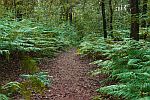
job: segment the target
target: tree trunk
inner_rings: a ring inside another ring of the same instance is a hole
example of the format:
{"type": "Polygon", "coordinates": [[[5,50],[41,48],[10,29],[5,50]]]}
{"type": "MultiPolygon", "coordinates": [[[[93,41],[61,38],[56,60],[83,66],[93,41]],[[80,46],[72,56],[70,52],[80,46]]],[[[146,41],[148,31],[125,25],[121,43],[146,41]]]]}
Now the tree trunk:
{"type": "Polygon", "coordinates": [[[111,33],[111,37],[114,38],[113,33],[113,11],[112,4],[112,0],[109,0],[109,4],[110,14],[110,23],[109,21],[110,27],[109,25],[111,33]]]}
{"type": "MultiPolygon", "coordinates": [[[[146,22],[147,21],[143,18],[147,17],[145,15],[147,12],[147,6],[148,0],[143,0],[143,5],[142,14],[143,16],[142,17],[143,19],[142,20],[141,27],[146,28],[147,27],[146,22]]],[[[144,39],[146,39],[147,35],[148,34],[144,34],[144,39]]]]}
{"type": "Polygon", "coordinates": [[[3,0],[5,8],[6,8],[7,11],[9,8],[8,0],[3,0]]]}
{"type": "Polygon", "coordinates": [[[73,20],[72,11],[72,7],[70,7],[69,12],[69,17],[70,25],[71,25],[73,20]]]}
{"type": "MultiPolygon", "coordinates": [[[[13,3],[14,15],[16,15],[16,0],[13,0],[13,3]]],[[[16,20],[16,16],[14,16],[15,18],[16,20]]]]}
{"type": "Polygon", "coordinates": [[[107,38],[107,34],[106,21],[105,9],[105,5],[104,0],[102,0],[101,3],[102,14],[103,20],[103,28],[104,38],[107,38]]]}
{"type": "Polygon", "coordinates": [[[138,0],[130,0],[130,4],[131,14],[131,29],[130,38],[137,40],[139,40],[139,9],[138,0]]]}
{"type": "Polygon", "coordinates": [[[67,8],[66,11],[66,21],[68,21],[69,17],[69,8],[67,8]]]}

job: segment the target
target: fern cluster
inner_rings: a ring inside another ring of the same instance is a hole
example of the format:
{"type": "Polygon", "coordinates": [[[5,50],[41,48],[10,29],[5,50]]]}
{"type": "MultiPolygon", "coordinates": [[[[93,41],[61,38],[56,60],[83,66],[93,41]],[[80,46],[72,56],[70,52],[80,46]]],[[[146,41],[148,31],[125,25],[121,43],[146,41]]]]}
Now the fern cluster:
{"type": "Polygon", "coordinates": [[[22,95],[25,99],[26,100],[30,100],[31,97],[34,91],[34,93],[40,93],[38,94],[44,95],[44,91],[46,90],[46,87],[49,87],[51,82],[50,80],[47,72],[38,72],[40,73],[30,74],[25,75],[27,74],[25,74],[21,75],[21,76],[23,80],[24,81],[18,82],[10,82],[2,86],[1,85],[0,92],[0,93],[4,93],[2,94],[0,94],[0,100],[8,100],[8,97],[10,97],[14,94],[18,93],[22,95]]]}
{"type": "Polygon", "coordinates": [[[141,41],[138,42],[133,40],[127,39],[123,40],[125,41],[116,42],[108,40],[104,40],[99,38],[99,39],[84,41],[80,46],[79,52],[82,54],[88,55],[92,53],[94,57],[98,55],[99,54],[100,56],[105,58],[106,59],[100,58],[93,62],[93,64],[96,64],[101,67],[91,73],[94,75],[101,74],[106,74],[110,76],[103,81],[104,83],[110,81],[115,81],[116,83],[115,85],[105,86],[98,89],[96,90],[99,92],[103,94],[107,94],[112,95],[116,97],[121,98],[128,100],[149,100],[150,94],[150,60],[150,47],[149,42],[141,41]]]}
{"type": "Polygon", "coordinates": [[[9,99],[6,95],[2,94],[0,94],[0,100],[9,100],[9,99]]]}
{"type": "Polygon", "coordinates": [[[104,53],[104,52],[109,49],[111,48],[111,44],[114,44],[110,42],[112,41],[110,40],[105,40],[100,36],[97,34],[93,34],[89,35],[83,38],[83,42],[79,45],[78,53],[82,55],[83,56],[87,56],[91,57],[96,60],[97,59],[102,58],[106,58],[104,57],[108,54],[104,53]]]}
{"type": "Polygon", "coordinates": [[[17,59],[15,58],[19,59],[19,63],[22,70],[29,74],[20,76],[24,79],[23,80],[22,82],[10,82],[5,85],[0,87],[0,100],[4,98],[4,100],[7,100],[12,94],[16,93],[20,93],[24,98],[29,99],[33,92],[43,94],[46,87],[50,85],[50,81],[49,78],[48,73],[44,72],[39,72],[39,68],[37,66],[36,61],[33,57],[37,58],[48,57],[50,58],[61,52],[61,51],[67,49],[65,48],[71,45],[69,44],[75,44],[75,40],[72,39],[76,36],[76,33],[73,28],[66,25],[64,25],[61,27],[54,27],[48,26],[43,23],[31,22],[33,21],[27,20],[23,20],[19,22],[15,21],[0,20],[0,57],[2,58],[6,58],[3,60],[12,60],[12,58],[17,59]]]}
{"type": "Polygon", "coordinates": [[[8,58],[9,55],[15,52],[18,53],[24,54],[29,53],[36,53],[40,55],[51,57],[53,56],[60,51],[64,49],[64,47],[68,45],[68,42],[61,40],[57,37],[58,35],[59,34],[53,31],[52,32],[52,28],[48,28],[42,24],[33,22],[26,20],[24,20],[20,22],[12,21],[13,22],[9,21],[0,21],[1,24],[0,29],[1,29],[0,34],[0,53],[8,58]]]}

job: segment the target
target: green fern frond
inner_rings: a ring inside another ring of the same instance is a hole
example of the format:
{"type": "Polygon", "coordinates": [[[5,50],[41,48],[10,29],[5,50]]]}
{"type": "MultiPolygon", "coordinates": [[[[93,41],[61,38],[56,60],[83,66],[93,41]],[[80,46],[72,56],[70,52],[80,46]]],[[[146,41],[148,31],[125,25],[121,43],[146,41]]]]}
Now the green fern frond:
{"type": "Polygon", "coordinates": [[[9,100],[9,99],[6,95],[2,94],[0,94],[0,100],[9,100]]]}

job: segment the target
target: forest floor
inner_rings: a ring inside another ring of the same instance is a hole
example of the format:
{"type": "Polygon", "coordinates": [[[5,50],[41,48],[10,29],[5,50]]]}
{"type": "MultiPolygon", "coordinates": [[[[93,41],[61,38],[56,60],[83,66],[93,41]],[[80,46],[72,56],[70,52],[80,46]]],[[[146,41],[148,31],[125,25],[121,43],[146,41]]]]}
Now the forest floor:
{"type": "MultiPolygon", "coordinates": [[[[94,96],[98,95],[96,91],[96,90],[99,86],[98,78],[90,76],[89,72],[93,69],[95,69],[96,66],[92,65],[89,65],[90,60],[88,59],[84,59],[76,53],[76,49],[72,49],[67,52],[64,52],[62,53],[54,59],[52,60],[44,59],[41,63],[42,69],[48,71],[51,76],[53,76],[53,80],[51,88],[46,92],[46,96],[45,100],[92,100],[93,96],[94,96]]],[[[44,98],[42,99],[44,100],[44,98]]]]}
{"type": "MultiPolygon", "coordinates": [[[[66,52],[63,52],[59,54],[56,58],[52,59],[45,58],[40,61],[39,64],[40,67],[42,71],[47,71],[52,78],[52,83],[50,87],[46,92],[45,90],[45,96],[41,96],[37,94],[34,94],[33,98],[32,96],[32,100],[92,100],[93,97],[98,95],[98,92],[97,94],[96,89],[100,87],[99,80],[101,80],[106,77],[103,76],[93,77],[88,73],[90,72],[95,69],[96,69],[97,66],[93,65],[90,65],[91,60],[87,58],[84,58],[77,54],[76,49],[71,49],[66,52]]],[[[3,70],[0,75],[1,82],[0,83],[6,83],[10,81],[14,81],[19,80],[19,74],[23,73],[22,72],[16,68],[13,67],[16,66],[15,61],[11,68],[10,67],[9,65],[8,69],[5,67],[6,68],[4,72],[3,70]],[[8,71],[9,69],[9,73],[8,71]]],[[[22,100],[20,96],[14,96],[16,97],[12,97],[16,100],[22,100]]]]}

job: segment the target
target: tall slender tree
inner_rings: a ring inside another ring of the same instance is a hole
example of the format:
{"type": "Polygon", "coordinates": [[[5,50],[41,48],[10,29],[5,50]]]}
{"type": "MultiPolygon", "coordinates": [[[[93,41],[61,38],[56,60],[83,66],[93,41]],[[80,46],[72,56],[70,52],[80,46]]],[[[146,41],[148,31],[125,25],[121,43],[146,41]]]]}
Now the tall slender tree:
{"type": "Polygon", "coordinates": [[[130,4],[131,16],[131,29],[130,38],[137,40],[139,40],[139,0],[130,0],[130,4]]]}
{"type": "MultiPolygon", "coordinates": [[[[147,27],[146,23],[147,24],[145,19],[147,12],[147,6],[148,0],[143,0],[143,4],[142,13],[143,16],[141,17],[143,17],[141,25],[141,27],[146,28],[147,27]]],[[[147,35],[148,34],[144,34],[144,39],[146,39],[147,35]]]]}
{"type": "Polygon", "coordinates": [[[69,18],[70,26],[72,24],[73,18],[72,12],[73,8],[72,5],[69,9],[69,18]]]}
{"type": "Polygon", "coordinates": [[[103,30],[104,38],[107,38],[107,32],[106,21],[105,8],[105,2],[104,4],[105,0],[101,0],[101,4],[100,2],[102,12],[103,22],[103,30]]]}
{"type": "Polygon", "coordinates": [[[111,37],[113,37],[113,11],[112,4],[112,0],[109,0],[109,4],[110,14],[110,22],[109,20],[110,27],[109,25],[111,33],[111,37]]]}

